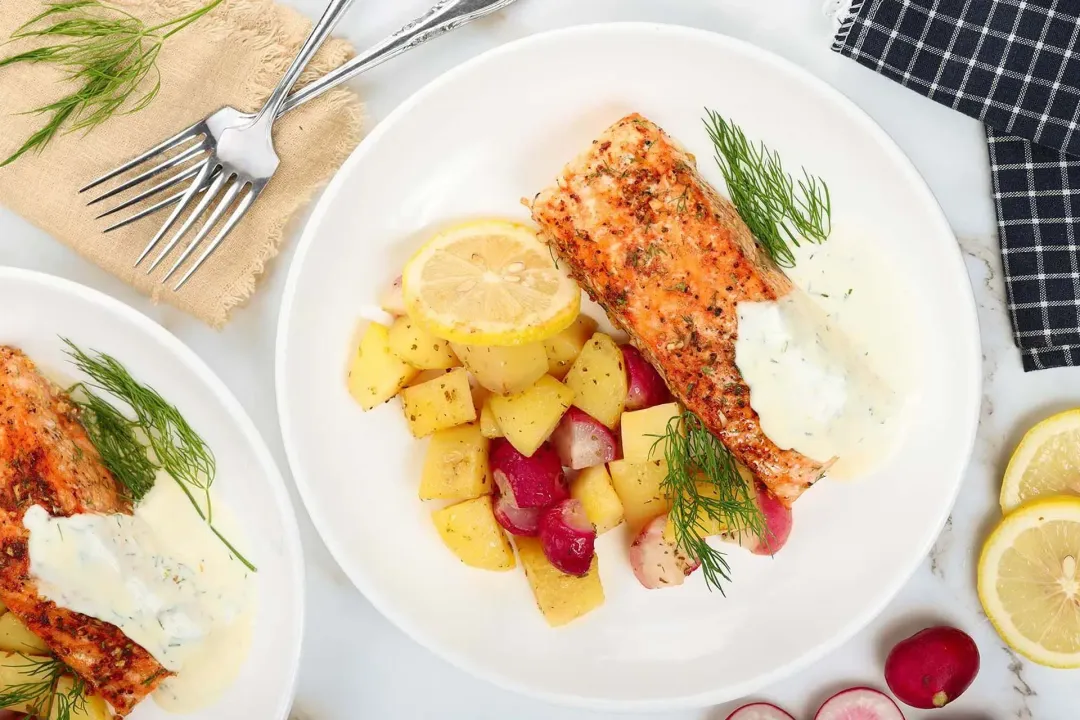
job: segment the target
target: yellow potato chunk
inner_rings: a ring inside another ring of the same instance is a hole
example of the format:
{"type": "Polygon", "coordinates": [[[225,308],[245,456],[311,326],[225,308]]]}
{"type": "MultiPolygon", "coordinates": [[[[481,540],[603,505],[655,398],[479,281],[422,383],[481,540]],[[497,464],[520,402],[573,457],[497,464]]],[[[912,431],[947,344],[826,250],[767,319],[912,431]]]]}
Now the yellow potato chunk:
{"type": "MultiPolygon", "coordinates": [[[[50,716],[50,720],[108,720],[112,720],[113,714],[109,711],[107,703],[101,697],[84,695],[80,701],[71,704],[68,715],[61,712],[62,703],[54,702],[50,716]]],[[[64,676],[58,679],[55,694],[61,696],[70,698],[74,687],[74,680],[68,676],[64,676]]]]}
{"type": "Polygon", "coordinates": [[[528,388],[547,372],[548,364],[543,344],[539,342],[520,346],[504,347],[451,344],[452,349],[480,385],[495,393],[503,395],[520,392],[528,388]]]}
{"type": "Polygon", "coordinates": [[[491,486],[488,480],[488,439],[482,435],[478,424],[473,423],[435,432],[432,436],[425,459],[418,496],[423,500],[439,499],[456,500],[472,499],[491,492],[491,486]]]}
{"type": "Polygon", "coordinates": [[[574,391],[574,405],[614,430],[623,411],[628,388],[622,352],[611,337],[603,333],[595,333],[585,345],[565,377],[564,383],[574,391]]]}
{"type": "Polygon", "coordinates": [[[666,441],[662,439],[666,432],[671,419],[679,416],[681,412],[679,405],[673,402],[623,414],[621,418],[621,429],[623,452],[623,459],[629,462],[639,463],[665,458],[666,441]]]}
{"type": "Polygon", "coordinates": [[[448,342],[436,337],[406,317],[398,317],[390,327],[388,333],[388,344],[392,353],[401,360],[420,370],[445,369],[460,366],[461,363],[451,349],[448,342]]]}
{"type": "Polygon", "coordinates": [[[548,374],[561,380],[566,374],[586,343],[596,331],[597,323],[593,318],[580,314],[573,324],[559,333],[543,342],[548,362],[548,374]]]}
{"type": "Polygon", "coordinates": [[[505,534],[493,515],[491,495],[484,495],[432,512],[432,518],[442,539],[449,549],[467,566],[494,571],[505,571],[516,567],[513,550],[505,534]]]}
{"type": "Polygon", "coordinates": [[[572,402],[574,392],[552,377],[545,375],[527,390],[516,394],[503,396],[495,395],[490,398],[490,403],[496,422],[509,442],[523,455],[530,457],[551,434],[572,402]]]}
{"type": "Polygon", "coordinates": [[[595,525],[597,534],[601,534],[619,525],[623,520],[623,505],[614,489],[608,470],[603,464],[583,469],[572,482],[570,488],[571,496],[581,502],[589,521],[595,525]]]}
{"type": "Polygon", "coordinates": [[[467,372],[459,367],[437,378],[404,389],[401,393],[404,412],[411,432],[416,437],[424,437],[434,432],[477,420],[477,415],[470,390],[467,372]]]}
{"type": "Polygon", "coordinates": [[[481,434],[485,437],[491,439],[505,436],[497,421],[494,412],[491,407],[491,395],[484,402],[480,414],[480,420],[481,434]]]}
{"type": "MultiPolygon", "coordinates": [[[[0,652],[0,692],[8,692],[15,686],[31,684],[41,682],[40,670],[43,663],[49,662],[49,656],[41,655],[29,655],[22,653],[0,652]],[[40,672],[35,675],[35,668],[40,672]]],[[[4,706],[4,709],[16,712],[28,712],[32,710],[27,702],[23,701],[4,706]]]]}
{"type": "Polygon", "coordinates": [[[367,326],[356,351],[351,358],[348,371],[348,390],[364,410],[370,410],[392,398],[417,375],[418,370],[396,357],[389,349],[389,332],[387,326],[373,322],[367,326]]]}
{"type": "Polygon", "coordinates": [[[8,652],[18,652],[32,654],[41,654],[50,652],[48,646],[35,634],[31,631],[11,612],[0,615],[0,650],[8,652]]]}
{"type": "Polygon", "coordinates": [[[549,624],[554,627],[564,625],[584,615],[603,604],[605,598],[598,571],[598,560],[594,556],[589,573],[582,578],[562,573],[550,563],[544,554],[539,539],[530,537],[516,537],[515,541],[520,559],[538,606],[549,624]]]}
{"type": "MultiPolygon", "coordinates": [[[[699,506],[696,513],[695,528],[695,534],[704,537],[719,535],[727,530],[719,520],[710,516],[704,507],[699,506]]],[[[714,483],[700,481],[695,483],[699,495],[706,498],[719,499],[719,493],[714,483]]],[[[675,534],[673,520],[669,517],[664,530],[664,539],[669,542],[674,543],[677,539],[675,534]]]]}
{"type": "Polygon", "coordinates": [[[654,460],[643,463],[631,463],[624,460],[608,463],[612,484],[622,504],[625,520],[634,533],[650,520],[669,511],[671,507],[671,502],[662,491],[661,485],[667,474],[667,463],[662,460],[654,460]]]}

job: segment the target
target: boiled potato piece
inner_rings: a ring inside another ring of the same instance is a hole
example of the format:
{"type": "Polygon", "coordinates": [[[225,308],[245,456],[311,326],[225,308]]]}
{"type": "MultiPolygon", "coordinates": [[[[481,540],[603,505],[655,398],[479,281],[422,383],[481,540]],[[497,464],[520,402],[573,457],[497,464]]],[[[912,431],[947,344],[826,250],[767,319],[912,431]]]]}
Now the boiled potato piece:
{"type": "Polygon", "coordinates": [[[424,437],[436,431],[471,422],[478,418],[470,390],[468,376],[464,369],[457,368],[439,377],[424,383],[406,388],[401,393],[404,412],[410,430],[415,437],[424,437]]]}
{"type": "Polygon", "coordinates": [[[448,342],[436,337],[406,317],[399,317],[390,327],[388,333],[388,342],[391,352],[401,360],[410,365],[421,370],[444,369],[460,366],[461,363],[451,350],[448,342]]]}
{"type": "Polygon", "coordinates": [[[548,362],[548,373],[558,379],[562,379],[566,374],[586,343],[596,331],[597,323],[594,319],[586,315],[579,315],[573,324],[559,333],[543,342],[548,362]]]}
{"type": "Polygon", "coordinates": [[[480,420],[481,434],[485,437],[491,439],[504,437],[504,433],[498,424],[491,406],[491,395],[484,402],[480,414],[480,420]]]}
{"type": "Polygon", "coordinates": [[[666,442],[663,438],[667,430],[670,420],[680,416],[681,410],[678,404],[673,402],[623,414],[621,418],[621,429],[623,452],[623,459],[638,463],[665,458],[666,442]]]}
{"type": "Polygon", "coordinates": [[[615,491],[607,468],[603,464],[583,469],[572,482],[570,488],[571,496],[581,502],[588,518],[595,526],[597,534],[601,534],[619,525],[623,520],[623,507],[618,495],[615,491]]]}
{"type": "MultiPolygon", "coordinates": [[[[36,656],[7,652],[0,652],[0,693],[11,692],[14,687],[40,683],[43,664],[50,662],[51,658],[42,654],[36,656]]],[[[33,710],[26,701],[9,705],[4,708],[15,712],[28,712],[33,710]]]]}
{"type": "Polygon", "coordinates": [[[433,434],[427,450],[418,496],[423,500],[439,499],[458,500],[470,499],[492,492],[488,479],[488,440],[481,433],[479,424],[473,423],[438,431],[433,434]]]}
{"type": "Polygon", "coordinates": [[[356,350],[351,359],[348,371],[348,388],[351,394],[364,410],[370,410],[392,398],[417,375],[418,370],[396,357],[389,349],[389,329],[380,323],[372,322],[367,327],[356,350]]]}
{"type": "Polygon", "coordinates": [[[547,372],[548,366],[547,359],[542,342],[510,347],[464,345],[451,343],[451,348],[465,366],[482,386],[495,393],[503,395],[520,392],[528,388],[547,372]]]}
{"type": "Polygon", "coordinates": [[[625,460],[619,460],[608,464],[613,487],[622,504],[626,522],[634,533],[650,520],[669,511],[671,507],[671,502],[662,491],[661,484],[667,475],[667,463],[662,460],[654,460],[643,463],[631,463],[625,460]]]}
{"type": "Polygon", "coordinates": [[[48,646],[35,634],[31,631],[11,612],[0,615],[0,650],[8,652],[17,652],[33,654],[42,654],[50,652],[48,646]]]}
{"type": "Polygon", "coordinates": [[[515,567],[514,553],[506,535],[494,517],[491,495],[483,496],[434,511],[432,517],[438,531],[447,547],[456,554],[463,563],[472,567],[496,571],[510,570],[515,567]]]}
{"type": "MultiPolygon", "coordinates": [[[[706,537],[722,534],[726,529],[720,521],[710,516],[704,507],[698,507],[695,522],[695,534],[706,537]]],[[[719,493],[714,483],[700,481],[695,483],[698,494],[702,497],[711,498],[715,500],[719,500],[719,493]]],[[[675,534],[673,521],[669,515],[664,531],[664,539],[669,542],[675,543],[677,539],[675,534]]]]}
{"type": "Polygon", "coordinates": [[[574,391],[574,405],[614,430],[618,423],[623,410],[628,388],[622,351],[610,336],[603,333],[595,333],[586,344],[565,377],[564,383],[574,391]]]}
{"type": "MultiPolygon", "coordinates": [[[[79,701],[70,705],[67,714],[61,713],[61,705],[54,702],[50,716],[50,720],[99,720],[111,720],[113,716],[108,709],[108,705],[102,698],[95,696],[83,696],[79,701]]],[[[56,694],[69,697],[75,686],[72,677],[64,676],[57,680],[56,694]]]]}
{"type": "Polygon", "coordinates": [[[574,396],[572,390],[550,376],[545,375],[529,388],[522,392],[505,396],[497,395],[490,397],[490,404],[497,423],[507,439],[519,452],[530,457],[551,434],[572,402],[574,396]]]}
{"type": "Polygon", "coordinates": [[[538,606],[549,624],[554,627],[564,625],[602,605],[605,598],[598,571],[598,559],[594,557],[588,574],[582,578],[562,573],[548,561],[537,538],[529,537],[516,537],[515,541],[520,559],[538,606]]]}

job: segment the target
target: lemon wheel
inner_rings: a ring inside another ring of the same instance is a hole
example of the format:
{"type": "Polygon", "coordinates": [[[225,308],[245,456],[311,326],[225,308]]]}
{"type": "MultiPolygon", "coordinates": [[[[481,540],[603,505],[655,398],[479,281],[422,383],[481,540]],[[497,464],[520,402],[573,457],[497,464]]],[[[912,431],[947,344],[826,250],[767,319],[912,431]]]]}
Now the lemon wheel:
{"type": "Polygon", "coordinates": [[[1025,502],[1039,497],[1066,494],[1080,495],[1080,408],[1056,414],[1039,423],[1027,432],[1010,459],[1002,484],[1000,499],[1002,511],[1007,514],[1025,502]]]}

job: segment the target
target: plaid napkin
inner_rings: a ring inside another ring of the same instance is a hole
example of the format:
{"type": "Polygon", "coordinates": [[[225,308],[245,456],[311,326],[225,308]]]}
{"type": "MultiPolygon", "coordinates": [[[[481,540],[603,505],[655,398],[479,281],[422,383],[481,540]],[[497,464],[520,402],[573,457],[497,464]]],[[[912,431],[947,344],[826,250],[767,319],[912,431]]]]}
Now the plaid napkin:
{"type": "Polygon", "coordinates": [[[1080,0],[855,0],[841,12],[833,49],[932,99],[985,122],[1008,301],[1015,338],[1026,370],[1080,364],[1080,59],[1080,0]]]}

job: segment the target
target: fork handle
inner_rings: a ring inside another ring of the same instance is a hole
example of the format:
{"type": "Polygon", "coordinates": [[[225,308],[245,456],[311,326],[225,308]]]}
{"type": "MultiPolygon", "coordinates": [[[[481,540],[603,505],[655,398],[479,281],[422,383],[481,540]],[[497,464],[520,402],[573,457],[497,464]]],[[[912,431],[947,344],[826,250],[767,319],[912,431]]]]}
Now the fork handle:
{"type": "Polygon", "coordinates": [[[434,7],[373,47],[289,96],[281,106],[279,116],[317,97],[345,81],[449,31],[510,5],[514,0],[440,0],[434,7]]]}
{"type": "Polygon", "coordinates": [[[271,121],[281,114],[281,107],[306,66],[322,45],[354,0],[332,0],[329,4],[285,74],[255,118],[255,124],[267,117],[271,121]]]}

